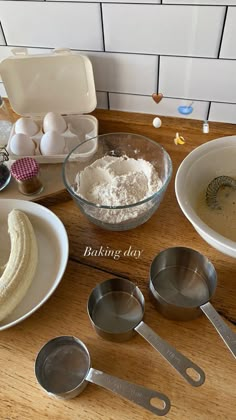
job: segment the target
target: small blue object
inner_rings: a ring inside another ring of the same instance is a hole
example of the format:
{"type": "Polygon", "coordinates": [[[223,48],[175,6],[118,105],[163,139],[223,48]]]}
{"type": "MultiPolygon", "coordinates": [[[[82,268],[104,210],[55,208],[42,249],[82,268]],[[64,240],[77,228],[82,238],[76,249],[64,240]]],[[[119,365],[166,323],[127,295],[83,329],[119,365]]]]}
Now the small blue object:
{"type": "Polygon", "coordinates": [[[183,105],[178,107],[178,111],[180,114],[187,115],[192,113],[193,112],[193,108],[190,104],[190,106],[185,106],[183,105]]]}

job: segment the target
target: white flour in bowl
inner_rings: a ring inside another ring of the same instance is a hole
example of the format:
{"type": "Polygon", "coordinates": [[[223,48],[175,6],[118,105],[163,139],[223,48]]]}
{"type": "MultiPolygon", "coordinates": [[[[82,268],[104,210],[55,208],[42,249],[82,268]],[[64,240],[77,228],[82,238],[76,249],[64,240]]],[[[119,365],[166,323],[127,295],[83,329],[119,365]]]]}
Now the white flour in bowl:
{"type": "MultiPolygon", "coordinates": [[[[122,157],[104,156],[85,168],[82,172],[77,174],[75,192],[82,198],[97,205],[110,206],[112,207],[129,205],[140,202],[151,196],[162,187],[162,182],[159,177],[157,172],[151,163],[142,159],[135,159],[124,156],[122,157]]],[[[155,204],[152,202],[148,202],[141,205],[125,209],[102,209],[98,208],[88,209],[91,216],[108,223],[120,223],[129,219],[138,217],[148,210],[155,204]]]]}

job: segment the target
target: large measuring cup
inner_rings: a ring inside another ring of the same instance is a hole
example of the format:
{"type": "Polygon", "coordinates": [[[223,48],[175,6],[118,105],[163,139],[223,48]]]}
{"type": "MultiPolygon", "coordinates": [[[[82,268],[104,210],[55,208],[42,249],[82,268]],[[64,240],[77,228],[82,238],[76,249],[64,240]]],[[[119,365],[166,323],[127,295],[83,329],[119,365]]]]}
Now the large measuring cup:
{"type": "Polygon", "coordinates": [[[173,247],[160,252],[154,259],[151,265],[149,287],[158,309],[163,315],[170,319],[187,320],[193,319],[204,313],[213,325],[234,357],[236,357],[236,335],[228,326],[209,301],[215,292],[217,285],[217,276],[216,271],[212,263],[204,256],[197,251],[190,248],[182,247],[173,247]]]}
{"type": "Polygon", "coordinates": [[[196,387],[202,385],[205,380],[205,375],[201,368],[195,364],[156,334],[149,326],[142,321],[144,314],[144,297],[141,291],[135,284],[128,280],[119,278],[112,278],[96,286],[91,293],[88,300],[88,313],[92,324],[96,332],[104,338],[113,341],[123,341],[129,339],[136,331],[157,350],[178,372],[189,384],[196,387]],[[195,373],[192,377],[190,374],[191,371],[195,373]]]}
{"type": "Polygon", "coordinates": [[[100,386],[142,407],[159,416],[164,416],[170,410],[170,401],[166,395],[139,385],[132,384],[126,381],[102,372],[91,367],[91,362],[88,350],[84,343],[77,338],[72,336],[59,336],[49,341],[42,347],[37,356],[35,364],[35,374],[39,383],[46,392],[52,396],[62,399],[70,399],[75,397],[83,391],[89,382],[100,386]],[[152,404],[157,398],[163,408],[159,408],[152,404]]]}

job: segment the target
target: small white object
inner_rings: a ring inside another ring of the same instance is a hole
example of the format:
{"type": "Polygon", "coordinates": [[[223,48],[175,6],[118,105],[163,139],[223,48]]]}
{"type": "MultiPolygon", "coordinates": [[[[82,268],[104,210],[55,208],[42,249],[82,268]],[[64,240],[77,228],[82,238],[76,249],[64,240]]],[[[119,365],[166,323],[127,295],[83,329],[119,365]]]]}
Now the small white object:
{"type": "Polygon", "coordinates": [[[29,136],[33,136],[37,134],[39,130],[39,128],[35,121],[31,118],[22,117],[17,120],[15,124],[15,133],[22,133],[29,136]]]}
{"type": "Polygon", "coordinates": [[[162,124],[162,122],[160,118],[159,117],[155,117],[153,121],[153,126],[156,128],[160,128],[162,124]]]}
{"type": "Polygon", "coordinates": [[[203,133],[207,134],[208,132],[209,134],[209,125],[207,121],[206,120],[203,124],[203,133]]]}
{"type": "Polygon", "coordinates": [[[10,143],[10,149],[11,153],[12,153],[19,156],[32,156],[36,153],[35,152],[36,145],[28,135],[21,133],[17,133],[11,138],[10,143]]]}
{"type": "Polygon", "coordinates": [[[56,131],[61,134],[65,132],[67,128],[67,124],[65,120],[61,115],[54,112],[48,112],[45,116],[43,122],[43,129],[45,133],[49,131],[56,131]]]}
{"type": "Polygon", "coordinates": [[[55,131],[49,131],[43,135],[40,142],[40,150],[42,155],[59,155],[64,154],[65,144],[65,140],[63,136],[59,133],[55,131]]]}

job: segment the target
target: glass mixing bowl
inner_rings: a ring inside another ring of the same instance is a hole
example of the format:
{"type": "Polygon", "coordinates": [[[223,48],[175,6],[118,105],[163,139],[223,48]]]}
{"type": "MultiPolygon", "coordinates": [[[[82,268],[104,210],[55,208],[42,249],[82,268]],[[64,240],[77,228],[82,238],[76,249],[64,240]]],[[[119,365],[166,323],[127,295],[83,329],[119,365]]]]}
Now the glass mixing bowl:
{"type": "Polygon", "coordinates": [[[172,163],[170,157],[163,147],[156,142],[138,134],[120,133],[112,133],[97,136],[91,139],[87,140],[76,147],[66,158],[63,164],[63,181],[68,191],[84,215],[92,222],[100,227],[108,230],[119,231],[132,229],[144,223],[154,214],[163,198],[172,174],[172,163]],[[129,205],[109,206],[88,201],[81,197],[76,191],[79,180],[79,175],[85,168],[104,156],[118,157],[125,156],[136,159],[134,160],[142,159],[151,163],[155,168],[162,183],[162,185],[158,190],[148,197],[140,201],[129,205]]]}

